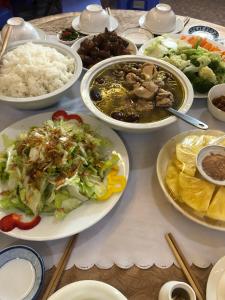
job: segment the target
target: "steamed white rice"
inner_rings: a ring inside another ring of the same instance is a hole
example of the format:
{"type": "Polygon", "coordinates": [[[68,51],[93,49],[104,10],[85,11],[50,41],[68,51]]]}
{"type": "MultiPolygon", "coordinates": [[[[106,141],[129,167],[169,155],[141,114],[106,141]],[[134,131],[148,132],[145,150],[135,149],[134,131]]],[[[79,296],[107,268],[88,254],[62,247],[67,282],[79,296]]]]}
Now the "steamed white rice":
{"type": "Polygon", "coordinates": [[[74,74],[75,66],[74,58],[69,58],[53,48],[31,43],[27,43],[20,46],[4,55],[3,60],[3,64],[0,68],[0,94],[6,96],[22,98],[21,97],[37,96],[49,93],[61,87],[67,83],[74,74]]]}

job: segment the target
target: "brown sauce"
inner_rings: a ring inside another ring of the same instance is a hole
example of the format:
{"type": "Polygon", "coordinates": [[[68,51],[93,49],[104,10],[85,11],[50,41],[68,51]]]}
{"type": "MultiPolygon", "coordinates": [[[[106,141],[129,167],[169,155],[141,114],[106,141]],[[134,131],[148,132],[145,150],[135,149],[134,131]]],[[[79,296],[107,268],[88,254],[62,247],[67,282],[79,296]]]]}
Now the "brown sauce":
{"type": "Polygon", "coordinates": [[[225,96],[219,96],[221,97],[214,98],[212,101],[213,104],[219,109],[225,112],[225,96]]]}
{"type": "Polygon", "coordinates": [[[203,159],[202,164],[203,169],[207,175],[216,180],[222,181],[225,180],[225,156],[220,154],[215,154],[211,153],[211,154],[207,156],[203,159]]]}
{"type": "Polygon", "coordinates": [[[183,88],[179,80],[172,74],[166,70],[160,67],[150,63],[132,62],[128,62],[126,63],[118,63],[103,70],[95,77],[91,84],[90,95],[93,102],[99,110],[115,119],[127,122],[140,123],[155,122],[166,118],[170,116],[170,113],[164,108],[172,107],[177,109],[182,105],[184,96],[183,88]]]}

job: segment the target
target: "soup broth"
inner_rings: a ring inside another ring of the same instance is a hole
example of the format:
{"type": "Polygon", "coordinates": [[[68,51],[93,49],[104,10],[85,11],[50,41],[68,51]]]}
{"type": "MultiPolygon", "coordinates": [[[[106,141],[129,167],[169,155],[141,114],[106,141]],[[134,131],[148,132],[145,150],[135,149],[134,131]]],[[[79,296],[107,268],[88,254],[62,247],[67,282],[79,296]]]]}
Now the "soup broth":
{"type": "Polygon", "coordinates": [[[170,113],[164,108],[172,107],[177,109],[182,105],[184,96],[183,88],[180,82],[173,74],[162,68],[149,63],[131,63],[119,63],[109,67],[98,74],[93,80],[91,84],[90,95],[92,100],[98,109],[104,113],[116,119],[127,122],[143,123],[159,121],[170,116],[170,113]]]}

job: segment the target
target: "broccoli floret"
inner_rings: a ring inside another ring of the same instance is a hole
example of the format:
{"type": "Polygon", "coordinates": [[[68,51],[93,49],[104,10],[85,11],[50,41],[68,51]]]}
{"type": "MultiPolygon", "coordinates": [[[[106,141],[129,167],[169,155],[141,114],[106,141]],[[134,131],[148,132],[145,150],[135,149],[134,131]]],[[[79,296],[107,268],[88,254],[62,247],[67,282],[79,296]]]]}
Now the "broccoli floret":
{"type": "Polygon", "coordinates": [[[169,57],[167,56],[162,59],[170,63],[175,66],[181,70],[182,70],[188,66],[190,65],[190,61],[188,60],[186,60],[182,59],[181,55],[172,55],[169,57]]]}
{"type": "Polygon", "coordinates": [[[188,77],[192,84],[195,91],[201,93],[205,93],[209,91],[211,87],[215,86],[214,85],[213,83],[206,79],[199,77],[198,73],[189,72],[185,72],[186,76],[188,77]]]}
{"type": "Polygon", "coordinates": [[[207,66],[200,68],[198,73],[200,78],[205,79],[203,80],[207,80],[212,83],[215,84],[217,83],[217,79],[215,74],[212,69],[207,66]]]}

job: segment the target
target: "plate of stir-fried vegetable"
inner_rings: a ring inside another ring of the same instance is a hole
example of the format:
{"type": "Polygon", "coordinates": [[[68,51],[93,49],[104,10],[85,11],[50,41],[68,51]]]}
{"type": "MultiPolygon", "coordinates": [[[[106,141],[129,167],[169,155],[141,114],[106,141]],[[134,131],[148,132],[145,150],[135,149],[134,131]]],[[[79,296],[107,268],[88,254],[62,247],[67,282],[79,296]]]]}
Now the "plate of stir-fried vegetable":
{"type": "Polygon", "coordinates": [[[188,77],[192,84],[194,89],[196,98],[205,98],[210,88],[217,84],[225,83],[225,47],[220,44],[202,37],[180,34],[182,35],[171,35],[166,35],[160,36],[146,42],[139,50],[139,54],[155,57],[159,58],[172,64],[184,72],[184,74],[188,77]]]}

